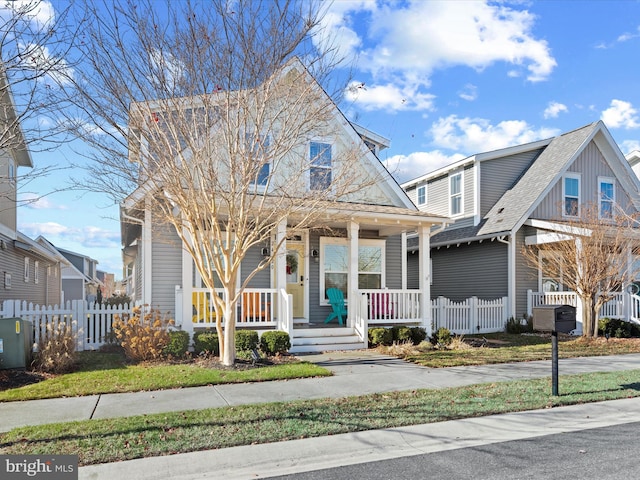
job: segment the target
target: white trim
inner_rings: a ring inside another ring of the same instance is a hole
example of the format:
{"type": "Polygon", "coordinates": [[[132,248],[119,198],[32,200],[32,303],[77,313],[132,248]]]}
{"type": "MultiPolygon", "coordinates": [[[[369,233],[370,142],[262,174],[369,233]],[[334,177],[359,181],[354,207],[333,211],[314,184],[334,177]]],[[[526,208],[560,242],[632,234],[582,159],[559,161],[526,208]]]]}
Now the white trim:
{"type": "Polygon", "coordinates": [[[34,263],[34,283],[37,284],[39,283],[39,261],[35,260],[34,263]]]}
{"type": "Polygon", "coordinates": [[[315,191],[319,191],[320,189],[311,189],[311,168],[317,168],[330,171],[331,176],[331,180],[328,187],[330,190],[333,188],[334,178],[336,174],[335,163],[335,140],[319,137],[314,137],[307,142],[306,157],[308,160],[308,168],[306,176],[306,189],[308,192],[315,191]],[[315,165],[311,156],[311,151],[310,151],[312,143],[327,145],[329,145],[329,147],[331,158],[331,166],[329,167],[315,165]]]}
{"type": "Polygon", "coordinates": [[[24,278],[24,282],[27,283],[30,281],[30,258],[25,256],[24,259],[24,272],[23,270],[24,278]]]}
{"type": "Polygon", "coordinates": [[[597,179],[598,210],[598,217],[602,219],[603,218],[613,218],[611,217],[602,217],[602,198],[601,183],[607,183],[612,185],[613,194],[612,198],[607,200],[607,201],[611,202],[611,215],[614,216],[614,210],[616,203],[616,182],[615,178],[606,176],[598,176],[597,179]]]}
{"type": "Polygon", "coordinates": [[[581,174],[574,172],[566,172],[562,177],[562,216],[566,218],[579,218],[581,213],[582,195],[582,187],[581,174]],[[571,215],[566,212],[566,198],[575,198],[573,195],[569,196],[566,192],[566,180],[573,179],[578,181],[577,209],[576,215],[571,215]]]}
{"type": "Polygon", "coordinates": [[[424,184],[417,187],[416,188],[416,204],[419,206],[423,206],[427,204],[427,184],[424,184]],[[420,190],[423,190],[423,201],[420,201],[420,190]]]}
{"type": "Polygon", "coordinates": [[[472,171],[474,176],[473,180],[474,188],[473,203],[474,226],[480,225],[481,217],[481,197],[480,193],[481,187],[481,174],[480,161],[475,161],[472,171]]]}

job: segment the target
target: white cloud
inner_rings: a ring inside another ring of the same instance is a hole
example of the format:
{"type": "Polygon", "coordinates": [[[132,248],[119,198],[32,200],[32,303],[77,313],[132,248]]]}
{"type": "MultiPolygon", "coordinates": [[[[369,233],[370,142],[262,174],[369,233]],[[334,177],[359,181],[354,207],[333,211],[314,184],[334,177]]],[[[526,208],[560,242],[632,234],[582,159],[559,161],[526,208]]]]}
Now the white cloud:
{"type": "Polygon", "coordinates": [[[368,86],[365,83],[357,81],[352,81],[347,88],[345,94],[345,98],[350,101],[355,102],[362,108],[369,111],[376,110],[402,111],[413,110],[424,111],[433,109],[433,101],[436,96],[426,93],[421,93],[411,88],[406,87],[402,88],[392,84],[368,86]]]}
{"type": "Polygon", "coordinates": [[[640,37],[640,25],[636,30],[635,32],[626,32],[617,37],[617,41],[620,42],[625,42],[640,37]]]}
{"type": "MultiPolygon", "coordinates": [[[[359,68],[370,72],[376,85],[380,84],[386,88],[390,85],[401,91],[408,89],[415,92],[429,87],[431,74],[436,70],[459,66],[466,66],[480,71],[501,61],[511,66],[507,75],[526,75],[529,81],[535,82],[548,79],[556,64],[546,41],[535,38],[532,32],[536,17],[525,9],[519,10],[500,3],[479,2],[410,2],[402,4],[386,1],[376,2],[336,2],[330,7],[327,31],[343,37],[348,50],[362,48],[359,57],[359,68]],[[357,31],[352,24],[352,17],[360,14],[357,31]]],[[[377,103],[373,102],[368,108],[376,108],[377,103]]],[[[384,102],[382,108],[389,108],[384,102]]]]}
{"type": "Polygon", "coordinates": [[[429,132],[433,139],[433,144],[439,147],[469,154],[490,151],[510,146],[522,144],[554,136],[560,133],[555,129],[541,128],[535,129],[529,125],[525,121],[517,120],[502,121],[496,125],[492,125],[489,120],[478,118],[461,118],[455,115],[450,115],[433,123],[429,132]]]}
{"type": "Polygon", "coordinates": [[[544,110],[543,115],[545,119],[553,118],[557,118],[560,113],[567,113],[568,109],[566,105],[555,101],[549,103],[546,109],[544,110]]]}
{"type": "Polygon", "coordinates": [[[459,97],[463,99],[468,101],[472,101],[476,100],[478,95],[477,92],[477,88],[475,85],[471,84],[467,84],[464,88],[459,94],[459,97]]]}
{"type": "Polygon", "coordinates": [[[610,107],[603,111],[601,115],[602,121],[610,128],[621,128],[630,129],[640,127],[639,119],[637,110],[633,107],[631,103],[617,99],[613,99],[610,104],[610,107]]]}
{"type": "Polygon", "coordinates": [[[638,140],[626,140],[621,142],[620,147],[621,151],[626,154],[637,150],[640,151],[640,141],[638,140]]]}
{"type": "Polygon", "coordinates": [[[415,152],[408,155],[396,155],[391,157],[384,162],[386,167],[399,182],[404,182],[433,171],[462,159],[465,155],[459,154],[448,155],[438,150],[427,152],[415,152]]]}
{"type": "Polygon", "coordinates": [[[55,19],[55,10],[51,2],[47,0],[42,0],[35,2],[32,0],[12,0],[3,2],[0,6],[0,17],[4,18],[8,15],[19,15],[41,27],[47,25],[55,19]]]}
{"type": "Polygon", "coordinates": [[[52,202],[47,198],[37,194],[33,193],[24,193],[19,196],[18,202],[24,207],[36,210],[47,209],[63,210],[67,210],[69,208],[65,205],[57,205],[52,202]]]}
{"type": "Polygon", "coordinates": [[[56,245],[69,250],[76,251],[72,245],[75,244],[81,246],[77,253],[84,253],[83,249],[89,249],[96,248],[107,249],[111,248],[116,249],[120,249],[120,232],[115,230],[108,230],[98,227],[88,225],[80,228],[70,227],[54,222],[46,222],[42,223],[31,223],[23,224],[19,226],[20,231],[32,238],[42,235],[56,245]]]}

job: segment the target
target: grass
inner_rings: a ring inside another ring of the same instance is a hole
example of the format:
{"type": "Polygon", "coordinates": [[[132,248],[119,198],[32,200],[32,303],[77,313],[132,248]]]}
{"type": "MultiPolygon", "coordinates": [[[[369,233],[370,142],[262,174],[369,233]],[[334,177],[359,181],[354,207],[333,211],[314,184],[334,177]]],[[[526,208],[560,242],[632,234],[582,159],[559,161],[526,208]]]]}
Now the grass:
{"type": "Polygon", "coordinates": [[[0,436],[0,454],[41,454],[53,452],[60,454],[78,454],[83,465],[201,450],[262,443],[435,422],[493,414],[640,396],[640,370],[622,372],[596,373],[560,377],[561,396],[550,396],[550,379],[543,379],[487,384],[438,390],[419,390],[370,395],[340,399],[327,399],[231,407],[59,424],[18,428],[0,436]]]}
{"type": "MultiPolygon", "coordinates": [[[[428,347],[409,348],[391,350],[397,356],[420,365],[434,368],[473,365],[518,362],[551,359],[551,336],[523,335],[517,335],[502,333],[465,337],[466,342],[485,343],[484,347],[459,350],[435,349],[428,347]]],[[[634,353],[640,353],[640,339],[606,339],[602,338],[592,339],[568,337],[560,337],[558,350],[560,358],[612,355],[634,353]]]]}
{"type": "Polygon", "coordinates": [[[258,368],[236,369],[208,368],[211,366],[195,363],[128,365],[122,355],[113,353],[81,352],[80,370],[73,373],[55,376],[40,382],[16,388],[0,391],[0,401],[12,401],[126,392],[187,387],[228,383],[255,382],[332,375],[328,370],[307,362],[295,362],[262,366],[258,368]]]}

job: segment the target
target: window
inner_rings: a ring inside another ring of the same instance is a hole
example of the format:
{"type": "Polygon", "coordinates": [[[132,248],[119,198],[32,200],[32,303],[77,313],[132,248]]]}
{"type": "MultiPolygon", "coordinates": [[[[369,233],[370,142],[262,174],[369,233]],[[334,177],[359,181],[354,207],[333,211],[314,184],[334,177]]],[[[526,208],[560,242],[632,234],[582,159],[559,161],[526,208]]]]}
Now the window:
{"type": "Polygon", "coordinates": [[[554,252],[550,252],[540,251],[539,256],[539,262],[540,266],[539,271],[539,290],[543,292],[556,292],[564,290],[562,283],[562,269],[559,260],[554,252]]]}
{"type": "Polygon", "coordinates": [[[250,171],[251,179],[251,183],[257,186],[266,186],[269,180],[270,168],[269,158],[267,154],[267,151],[270,145],[270,137],[267,135],[257,135],[254,133],[247,133],[245,137],[247,144],[247,150],[250,161],[253,167],[250,171]]]}
{"type": "Polygon", "coordinates": [[[563,180],[563,216],[576,217],[580,215],[580,176],[575,174],[567,174],[563,180]]]}
{"type": "Polygon", "coordinates": [[[8,167],[8,175],[10,182],[12,185],[15,184],[16,178],[15,169],[15,165],[10,160],[8,167]]]}
{"type": "Polygon", "coordinates": [[[462,192],[462,172],[449,176],[450,207],[450,215],[452,216],[461,215],[463,211],[462,192]]]}
{"type": "Polygon", "coordinates": [[[11,279],[11,274],[6,272],[5,271],[4,276],[5,289],[11,289],[12,284],[11,279]]]}
{"type": "Polygon", "coordinates": [[[615,186],[614,179],[610,178],[598,177],[599,213],[600,218],[612,218],[613,216],[615,197],[615,186]]]}
{"type": "Polygon", "coordinates": [[[331,144],[316,142],[310,142],[310,169],[309,186],[310,190],[325,190],[330,187],[332,180],[332,159],[331,144]]]}
{"type": "MultiPolygon", "coordinates": [[[[321,256],[322,260],[321,265],[320,288],[321,292],[320,299],[321,304],[327,304],[326,293],[327,288],[337,288],[343,291],[346,300],[348,296],[348,285],[349,255],[348,240],[344,238],[332,238],[322,237],[320,241],[321,256]]],[[[381,289],[385,284],[384,268],[385,260],[385,240],[372,240],[360,239],[358,249],[358,289],[381,289]]]]}
{"type": "Polygon", "coordinates": [[[30,259],[27,257],[25,257],[24,260],[24,280],[25,282],[29,282],[30,276],[30,259]]]}
{"type": "Polygon", "coordinates": [[[36,261],[34,263],[34,283],[37,284],[39,283],[39,263],[40,262],[36,261]]]}
{"type": "Polygon", "coordinates": [[[417,188],[417,201],[418,205],[422,205],[426,204],[426,186],[421,186],[417,188]]]}

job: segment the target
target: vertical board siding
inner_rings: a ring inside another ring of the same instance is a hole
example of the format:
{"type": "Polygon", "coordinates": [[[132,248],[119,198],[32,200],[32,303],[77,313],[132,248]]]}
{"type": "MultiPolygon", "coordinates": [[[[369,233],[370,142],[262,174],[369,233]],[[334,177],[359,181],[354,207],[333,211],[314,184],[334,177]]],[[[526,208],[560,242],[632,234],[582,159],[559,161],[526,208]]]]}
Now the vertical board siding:
{"type": "Polygon", "coordinates": [[[395,289],[402,289],[402,249],[401,236],[386,237],[385,246],[385,256],[386,264],[384,268],[386,269],[386,288],[395,289]]]}
{"type": "Polygon", "coordinates": [[[309,270],[308,274],[309,282],[309,321],[312,323],[321,323],[331,313],[331,307],[320,305],[320,263],[322,260],[322,252],[320,252],[320,237],[321,235],[319,231],[309,231],[309,249],[315,249],[319,251],[320,255],[317,262],[313,260],[309,262],[309,270]]]}
{"type": "Polygon", "coordinates": [[[536,229],[524,226],[516,234],[516,264],[515,269],[516,293],[515,306],[516,310],[512,313],[516,317],[520,317],[527,312],[527,290],[538,291],[538,274],[537,269],[529,265],[522,253],[525,243],[525,237],[534,234],[536,229]]]}
{"type": "Polygon", "coordinates": [[[152,266],[152,294],[151,304],[152,308],[158,309],[161,313],[175,316],[175,285],[182,285],[182,255],[181,242],[173,227],[166,226],[158,227],[152,233],[152,252],[151,256],[152,266]]]}
{"type": "Polygon", "coordinates": [[[510,156],[480,162],[481,176],[480,209],[480,215],[484,216],[504,194],[507,190],[511,188],[521,176],[541,153],[543,149],[539,149],[510,156]]]}
{"type": "MultiPolygon", "coordinates": [[[[598,198],[598,176],[616,177],[596,144],[592,141],[579,155],[567,171],[581,174],[580,186],[582,204],[593,203],[597,206],[598,198]]],[[[532,214],[531,218],[550,220],[560,218],[562,214],[561,206],[562,200],[563,182],[561,177],[556,183],[532,214]]],[[[615,186],[616,202],[624,208],[630,206],[630,199],[616,179],[615,186]]]]}
{"type": "MultiPolygon", "coordinates": [[[[246,279],[263,259],[262,251],[262,247],[258,246],[254,246],[249,249],[242,262],[241,271],[241,282],[244,282],[246,279]]],[[[256,273],[256,274],[251,280],[248,286],[251,288],[271,288],[271,267],[268,267],[256,273]]]]}
{"type": "Polygon", "coordinates": [[[490,299],[507,296],[508,292],[508,252],[507,245],[499,242],[487,240],[481,243],[477,242],[455,246],[431,249],[433,279],[431,287],[431,294],[432,298],[443,296],[453,301],[462,301],[470,297],[477,297],[481,299],[490,299]]]}
{"type": "Polygon", "coordinates": [[[412,251],[407,253],[407,289],[419,289],[419,271],[420,253],[418,249],[412,251]]]}

